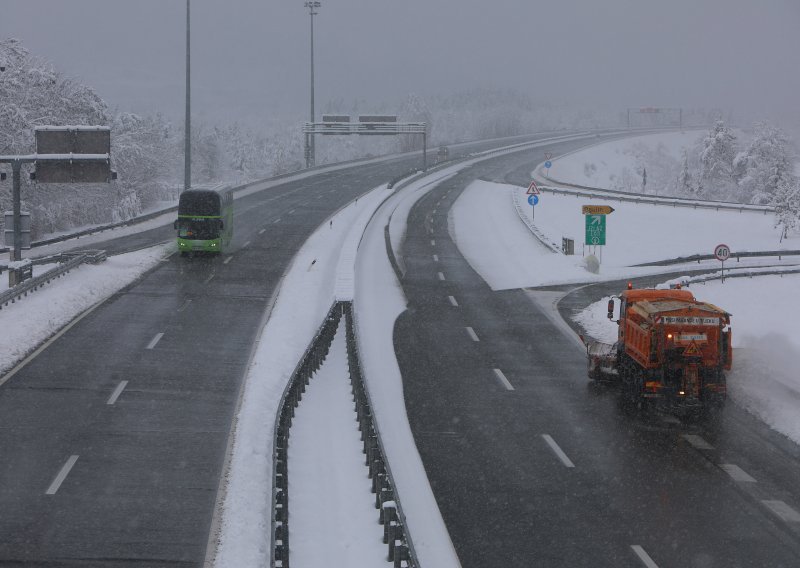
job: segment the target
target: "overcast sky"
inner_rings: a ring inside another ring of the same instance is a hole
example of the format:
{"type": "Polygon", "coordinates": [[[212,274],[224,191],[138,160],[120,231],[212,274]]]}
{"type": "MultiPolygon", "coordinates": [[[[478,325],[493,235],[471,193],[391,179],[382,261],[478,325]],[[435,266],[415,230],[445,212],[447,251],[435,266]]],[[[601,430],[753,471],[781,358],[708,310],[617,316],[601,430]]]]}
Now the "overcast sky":
{"type": "MultiPolygon", "coordinates": [[[[536,93],[538,99],[607,107],[654,106],[721,107],[749,117],[768,116],[793,128],[800,124],[797,111],[800,87],[800,0],[549,0],[458,0],[324,0],[315,21],[317,109],[330,99],[363,99],[372,103],[401,100],[406,93],[445,94],[475,87],[509,88],[536,93]]],[[[0,0],[0,37],[17,37],[34,53],[48,58],[60,69],[94,87],[110,105],[133,111],[157,110],[180,118],[183,101],[185,0],[0,0]]],[[[192,0],[193,96],[195,115],[220,122],[232,118],[262,123],[274,115],[306,116],[309,90],[309,17],[302,0],[192,0]]]]}

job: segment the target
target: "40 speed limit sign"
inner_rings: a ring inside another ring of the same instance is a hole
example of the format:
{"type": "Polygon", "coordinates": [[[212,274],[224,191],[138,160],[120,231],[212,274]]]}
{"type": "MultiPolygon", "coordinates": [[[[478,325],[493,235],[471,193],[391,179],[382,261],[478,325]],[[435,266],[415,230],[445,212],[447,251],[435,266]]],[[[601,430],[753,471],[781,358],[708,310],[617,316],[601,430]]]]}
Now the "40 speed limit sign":
{"type": "Polygon", "coordinates": [[[724,244],[720,244],[715,247],[714,252],[715,258],[723,262],[729,259],[731,255],[730,247],[724,244]]]}

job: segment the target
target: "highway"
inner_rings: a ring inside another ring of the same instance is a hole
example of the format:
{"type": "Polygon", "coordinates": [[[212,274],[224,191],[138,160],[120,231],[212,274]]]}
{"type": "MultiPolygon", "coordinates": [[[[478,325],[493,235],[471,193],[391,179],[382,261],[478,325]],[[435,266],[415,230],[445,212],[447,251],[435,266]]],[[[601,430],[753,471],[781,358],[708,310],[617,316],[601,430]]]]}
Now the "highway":
{"type": "MultiPolygon", "coordinates": [[[[570,289],[558,288],[493,292],[464,259],[448,233],[447,213],[463,189],[475,178],[522,183],[546,150],[557,156],[577,146],[574,142],[538,149],[535,156],[519,154],[482,163],[434,188],[412,208],[402,255],[407,270],[402,281],[409,308],[396,322],[394,342],[403,377],[407,410],[414,435],[441,511],[463,567],[629,567],[633,568],[800,567],[800,449],[729,402],[718,423],[683,423],[671,415],[630,413],[613,389],[595,388],[587,382],[585,353],[548,307],[570,289]]],[[[611,292],[618,292],[625,283],[618,282],[582,288],[566,295],[558,306],[564,316],[611,292]]]]}
{"type": "MultiPolygon", "coordinates": [[[[419,164],[419,157],[404,157],[381,163],[356,166],[286,183],[236,200],[233,249],[217,258],[181,258],[176,254],[63,331],[35,359],[15,372],[0,388],[0,535],[0,566],[50,567],[199,566],[204,562],[230,430],[243,378],[255,338],[277,284],[299,246],[334,211],[356,197],[419,164]]],[[[127,237],[109,239],[103,246],[112,254],[174,239],[171,225],[127,237]]],[[[465,146],[463,151],[476,151],[504,144],[496,141],[465,146]]]]}

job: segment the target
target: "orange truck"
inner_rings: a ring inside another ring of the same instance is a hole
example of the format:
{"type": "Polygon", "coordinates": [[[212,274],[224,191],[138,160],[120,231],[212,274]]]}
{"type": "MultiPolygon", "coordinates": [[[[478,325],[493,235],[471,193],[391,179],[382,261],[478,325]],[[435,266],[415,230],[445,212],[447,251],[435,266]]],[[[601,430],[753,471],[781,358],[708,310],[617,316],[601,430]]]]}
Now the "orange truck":
{"type": "Polygon", "coordinates": [[[618,339],[614,345],[585,341],[589,362],[589,378],[593,380],[620,382],[625,395],[640,404],[652,399],[673,410],[701,410],[721,407],[726,397],[725,371],[731,369],[733,356],[731,342],[730,314],[715,305],[697,300],[690,291],[681,289],[635,289],[629,284],[628,289],[608,302],[608,318],[619,324],[618,339]],[[615,311],[619,318],[614,321],[615,311]]]}

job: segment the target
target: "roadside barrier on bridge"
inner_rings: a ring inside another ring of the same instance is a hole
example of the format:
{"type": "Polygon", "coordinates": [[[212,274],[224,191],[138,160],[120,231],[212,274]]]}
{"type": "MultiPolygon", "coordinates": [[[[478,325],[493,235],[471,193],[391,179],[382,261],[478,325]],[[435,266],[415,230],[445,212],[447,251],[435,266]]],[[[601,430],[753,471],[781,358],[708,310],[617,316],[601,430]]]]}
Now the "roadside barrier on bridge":
{"type": "Polygon", "coordinates": [[[363,377],[356,339],[351,302],[340,301],[333,304],[324,321],[297,365],[283,393],[274,428],[272,516],[271,531],[271,567],[276,568],[288,568],[290,563],[289,523],[290,515],[288,488],[288,449],[291,427],[295,412],[310,381],[323,364],[344,315],[349,372],[356,414],[372,491],[375,495],[375,507],[378,511],[378,522],[384,526],[383,542],[387,545],[387,559],[396,568],[419,568],[399,500],[396,494],[378,430],[373,420],[369,395],[363,377]]]}

